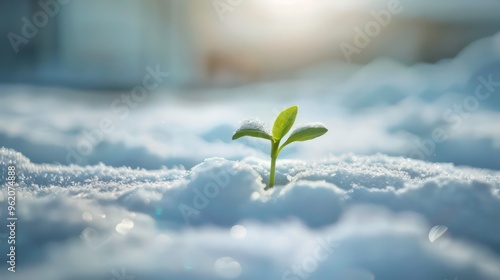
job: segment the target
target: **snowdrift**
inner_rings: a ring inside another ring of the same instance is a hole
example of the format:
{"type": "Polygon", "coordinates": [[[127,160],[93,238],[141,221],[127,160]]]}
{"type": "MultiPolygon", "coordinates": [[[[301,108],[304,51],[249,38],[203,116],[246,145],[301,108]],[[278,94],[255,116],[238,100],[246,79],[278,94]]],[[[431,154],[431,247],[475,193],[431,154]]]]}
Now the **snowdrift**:
{"type": "MultiPolygon", "coordinates": [[[[500,279],[500,222],[500,172],[432,163],[382,155],[329,157],[319,161],[278,160],[276,187],[271,192],[263,191],[269,162],[254,158],[233,161],[220,158],[210,158],[190,169],[179,168],[152,170],[109,167],[103,164],[91,166],[36,164],[14,150],[0,149],[0,162],[16,164],[18,176],[18,272],[12,274],[4,270],[0,272],[2,279],[191,279],[494,279],[500,279]]],[[[5,181],[6,167],[2,165],[0,180],[5,181]]],[[[6,189],[2,188],[0,202],[7,198],[6,189]]],[[[2,206],[0,214],[3,218],[6,209],[2,206]]],[[[0,260],[5,263],[6,255],[0,260]]]]}

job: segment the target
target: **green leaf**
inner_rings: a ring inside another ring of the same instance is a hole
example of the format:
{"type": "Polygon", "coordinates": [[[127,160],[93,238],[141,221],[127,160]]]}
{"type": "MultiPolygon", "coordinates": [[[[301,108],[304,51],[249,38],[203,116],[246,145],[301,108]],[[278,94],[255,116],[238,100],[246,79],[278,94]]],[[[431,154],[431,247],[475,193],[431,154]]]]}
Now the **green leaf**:
{"type": "Polygon", "coordinates": [[[298,106],[293,106],[291,107],[286,109],[279,114],[274,123],[272,131],[272,136],[276,142],[282,139],[289,131],[293,125],[295,121],[297,114],[298,110],[298,106]]]}
{"type": "Polygon", "coordinates": [[[247,136],[255,137],[260,138],[267,139],[272,141],[272,136],[270,135],[265,131],[260,130],[256,129],[239,129],[241,130],[237,130],[232,137],[232,140],[235,140],[242,137],[247,136]]]}
{"type": "Polygon", "coordinates": [[[239,129],[237,129],[233,135],[232,140],[235,140],[242,137],[247,136],[255,137],[260,138],[267,139],[273,141],[272,136],[268,133],[264,123],[257,119],[252,119],[254,120],[247,120],[242,123],[239,129]]]}
{"type": "Polygon", "coordinates": [[[280,147],[279,151],[285,147],[287,145],[293,142],[299,142],[311,140],[316,138],[325,134],[328,130],[323,124],[319,123],[315,123],[313,124],[308,124],[294,130],[290,136],[284,144],[280,147]]]}

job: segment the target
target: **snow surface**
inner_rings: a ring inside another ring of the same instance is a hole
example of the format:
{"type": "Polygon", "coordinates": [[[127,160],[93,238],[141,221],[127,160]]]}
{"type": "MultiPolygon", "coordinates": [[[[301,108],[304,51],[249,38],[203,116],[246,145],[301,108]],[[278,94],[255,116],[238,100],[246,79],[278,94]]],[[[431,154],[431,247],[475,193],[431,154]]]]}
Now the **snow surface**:
{"type": "MultiPolygon", "coordinates": [[[[48,279],[52,280],[95,279],[334,279],[338,280],[463,279],[500,279],[500,129],[500,94],[500,39],[499,35],[475,42],[455,58],[430,65],[424,64],[407,67],[388,60],[378,60],[364,67],[349,66],[306,72],[296,80],[203,91],[190,94],[177,90],[152,93],[142,102],[125,105],[122,94],[73,93],[65,89],[2,85],[0,108],[0,148],[0,181],[5,182],[8,162],[16,164],[18,175],[18,269],[15,275],[0,269],[0,279],[48,279]],[[276,188],[269,192],[263,190],[269,178],[269,143],[260,139],[244,138],[231,142],[231,137],[240,120],[259,116],[271,125],[278,113],[292,105],[300,105],[296,124],[322,121],[330,132],[314,140],[287,147],[280,155],[277,166],[276,188]],[[486,99],[479,99],[476,90],[481,85],[491,93],[486,99]],[[443,142],[431,140],[439,132],[445,135],[443,142]],[[113,124],[104,131],[99,126],[110,119],[113,124]],[[487,87],[480,78],[495,81],[487,87]]],[[[0,218],[6,215],[6,186],[2,185],[0,196],[0,218]]],[[[5,229],[0,228],[0,252],[6,252],[5,229]]],[[[0,262],[5,264],[6,255],[1,253],[0,262]]]]}
{"type": "MultiPolygon", "coordinates": [[[[306,274],[315,279],[500,279],[500,243],[500,172],[468,168],[459,168],[449,164],[438,164],[381,155],[332,157],[316,162],[289,160],[278,161],[277,186],[272,193],[263,191],[269,162],[253,157],[238,162],[219,158],[210,158],[190,169],[135,170],[102,165],[82,167],[33,164],[19,152],[3,148],[0,152],[0,161],[16,163],[19,181],[18,202],[19,223],[18,228],[18,272],[14,275],[2,270],[2,279],[38,279],[41,274],[47,279],[113,279],[113,273],[130,275],[140,279],[302,279],[306,274]],[[447,231],[430,239],[429,235],[435,226],[447,227],[447,231]],[[299,266],[303,276],[292,276],[294,266],[299,266]],[[325,249],[319,258],[314,254],[320,247],[325,249]]],[[[1,174],[6,174],[6,167],[2,166],[1,174]]],[[[4,188],[2,198],[8,196],[4,188]]]]}

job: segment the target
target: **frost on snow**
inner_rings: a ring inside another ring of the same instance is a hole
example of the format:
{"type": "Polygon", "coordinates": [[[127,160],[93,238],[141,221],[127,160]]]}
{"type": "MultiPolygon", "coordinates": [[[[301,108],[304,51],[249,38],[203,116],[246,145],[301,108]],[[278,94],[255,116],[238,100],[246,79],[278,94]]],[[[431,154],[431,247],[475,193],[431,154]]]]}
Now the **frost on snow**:
{"type": "MultiPolygon", "coordinates": [[[[250,158],[238,162],[217,158],[208,159],[190,169],[136,170],[99,165],[83,167],[34,164],[21,154],[12,150],[1,149],[0,160],[17,163],[19,208],[18,257],[23,266],[12,279],[32,279],[37,275],[50,275],[50,279],[96,278],[110,279],[110,271],[126,268],[127,273],[143,279],[221,279],[292,279],[301,273],[314,279],[358,279],[354,275],[379,279],[496,279],[500,278],[499,212],[500,172],[456,167],[450,164],[436,164],[385,156],[355,156],[330,157],[317,162],[286,160],[278,161],[278,185],[273,193],[262,191],[268,161],[250,158]]],[[[8,196],[4,187],[1,198],[8,196]]]]}
{"type": "Polygon", "coordinates": [[[268,130],[264,122],[259,119],[250,119],[242,121],[240,126],[236,131],[244,130],[247,129],[251,129],[268,132],[268,130]]]}

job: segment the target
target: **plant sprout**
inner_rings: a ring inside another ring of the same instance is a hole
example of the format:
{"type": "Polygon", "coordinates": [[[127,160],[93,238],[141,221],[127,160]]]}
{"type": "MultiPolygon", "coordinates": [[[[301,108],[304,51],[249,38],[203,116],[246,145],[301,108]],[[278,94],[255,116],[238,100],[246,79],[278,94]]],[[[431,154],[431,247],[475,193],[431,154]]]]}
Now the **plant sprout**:
{"type": "Polygon", "coordinates": [[[291,129],[295,121],[298,110],[298,106],[293,106],[286,109],[277,116],[272,129],[272,135],[267,131],[263,123],[257,120],[250,120],[244,121],[240,128],[236,130],[232,138],[232,140],[247,136],[266,139],[271,141],[271,161],[269,185],[266,189],[271,189],[274,185],[275,171],[277,158],[282,149],[293,142],[299,142],[311,140],[325,134],[328,130],[322,123],[313,123],[302,126],[294,130],[286,141],[280,146],[280,143],[283,138],[291,129]]]}

